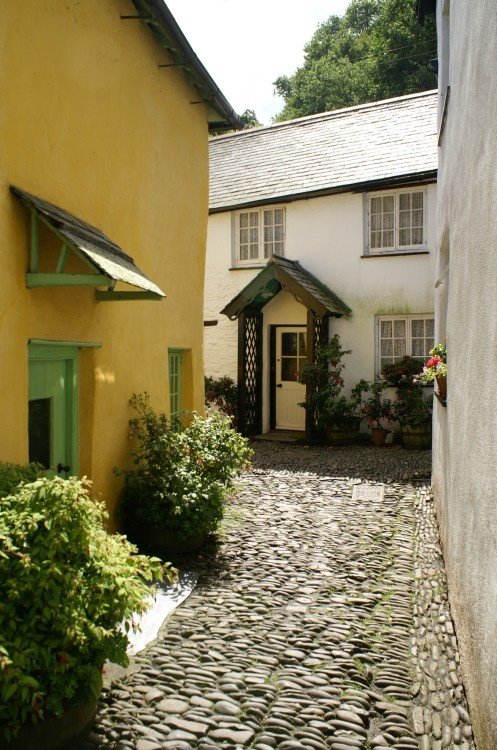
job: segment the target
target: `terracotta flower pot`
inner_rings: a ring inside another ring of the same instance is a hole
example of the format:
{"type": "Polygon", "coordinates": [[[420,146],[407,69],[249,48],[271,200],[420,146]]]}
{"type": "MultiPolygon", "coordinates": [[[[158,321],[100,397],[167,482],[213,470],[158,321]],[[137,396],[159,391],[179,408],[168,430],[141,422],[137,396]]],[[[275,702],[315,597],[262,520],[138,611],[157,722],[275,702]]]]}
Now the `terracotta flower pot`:
{"type": "Polygon", "coordinates": [[[372,438],[372,442],[375,447],[384,447],[386,438],[390,431],[386,429],[381,427],[371,428],[372,438]]]}
{"type": "Polygon", "coordinates": [[[447,395],[447,376],[436,376],[436,381],[437,385],[438,393],[441,398],[445,400],[447,395]]]}

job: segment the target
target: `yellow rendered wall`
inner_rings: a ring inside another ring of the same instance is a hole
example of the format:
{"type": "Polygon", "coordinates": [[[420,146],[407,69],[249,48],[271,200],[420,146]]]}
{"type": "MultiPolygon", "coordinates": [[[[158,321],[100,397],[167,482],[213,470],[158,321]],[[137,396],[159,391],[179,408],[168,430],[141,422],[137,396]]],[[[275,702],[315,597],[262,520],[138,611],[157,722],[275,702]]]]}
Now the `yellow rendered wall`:
{"type": "Polygon", "coordinates": [[[156,408],[169,409],[167,348],[191,348],[190,402],[184,406],[203,412],[203,368],[202,359],[204,258],[208,199],[208,168],[206,106],[189,103],[199,98],[180,69],[157,67],[170,61],[141,20],[120,20],[120,15],[136,15],[135,6],[127,0],[3,0],[0,18],[0,386],[1,411],[0,459],[21,462],[28,460],[28,342],[29,338],[102,342],[102,349],[80,351],[80,472],[93,478],[95,490],[114,511],[122,480],[113,477],[112,468],[129,464],[128,399],[133,392],[148,391],[156,408]],[[164,301],[96,302],[93,288],[25,289],[29,234],[28,212],[9,192],[10,183],[54,203],[101,229],[135,259],[136,264],[168,294],[164,301]]]}

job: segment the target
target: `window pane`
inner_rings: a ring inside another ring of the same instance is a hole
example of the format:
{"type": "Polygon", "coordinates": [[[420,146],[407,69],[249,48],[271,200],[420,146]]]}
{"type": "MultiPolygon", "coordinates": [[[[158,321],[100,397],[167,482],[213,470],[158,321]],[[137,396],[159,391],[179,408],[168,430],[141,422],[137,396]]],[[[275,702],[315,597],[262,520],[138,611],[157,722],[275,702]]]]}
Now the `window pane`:
{"type": "Polygon", "coordinates": [[[249,230],[245,228],[244,229],[240,229],[240,244],[244,244],[248,243],[249,233],[248,235],[249,230]]]}
{"type": "Polygon", "coordinates": [[[240,226],[240,228],[247,227],[248,225],[248,213],[242,213],[239,218],[240,226]]]}
{"type": "Polygon", "coordinates": [[[426,335],[430,337],[434,337],[434,319],[426,319],[426,335]]]}
{"type": "Polygon", "coordinates": [[[434,338],[433,338],[428,337],[425,341],[425,349],[426,349],[425,354],[426,358],[428,356],[430,351],[434,346],[434,338]]]}
{"type": "Polygon", "coordinates": [[[371,219],[371,227],[372,231],[377,231],[381,229],[382,224],[381,215],[379,214],[372,214],[371,219]]]}
{"type": "Polygon", "coordinates": [[[276,209],[274,212],[274,220],[275,224],[283,224],[284,210],[282,209],[276,209]]]}
{"type": "Polygon", "coordinates": [[[382,357],[385,356],[392,356],[393,354],[393,344],[392,340],[385,339],[387,340],[381,340],[381,345],[380,352],[382,357]]]}
{"type": "Polygon", "coordinates": [[[282,242],[275,242],[274,245],[274,253],[278,255],[283,255],[284,245],[284,243],[282,242]]]}
{"type": "Polygon", "coordinates": [[[240,246],[240,252],[239,254],[240,260],[247,260],[248,258],[248,245],[242,245],[244,246],[240,246]]]}
{"type": "Polygon", "coordinates": [[[299,355],[302,356],[306,354],[306,334],[301,332],[300,334],[299,332],[299,355]]]}
{"type": "Polygon", "coordinates": [[[277,225],[274,230],[274,234],[275,240],[279,241],[283,241],[284,237],[283,225],[277,225]]]}
{"type": "Polygon", "coordinates": [[[370,209],[372,214],[379,213],[381,213],[382,207],[382,199],[379,197],[374,197],[376,198],[371,198],[371,204],[370,202],[371,209],[370,209]]]}
{"type": "Polygon", "coordinates": [[[391,321],[381,321],[381,338],[393,337],[392,336],[393,326],[393,322],[391,321]]]}
{"type": "Polygon", "coordinates": [[[394,197],[393,195],[391,196],[384,196],[383,201],[383,211],[386,212],[393,212],[394,210],[394,197]]]}
{"type": "Polygon", "coordinates": [[[399,245],[402,246],[410,245],[411,243],[411,230],[409,229],[401,229],[399,232],[399,245]]]}
{"type": "Polygon", "coordinates": [[[381,232],[371,232],[371,248],[379,248],[382,246],[381,241],[381,232]]]}
{"type": "Polygon", "coordinates": [[[394,214],[392,213],[387,213],[383,214],[383,229],[388,230],[393,229],[394,227],[394,214]]]}
{"type": "Polygon", "coordinates": [[[275,212],[266,210],[265,212],[264,210],[264,225],[267,226],[272,226],[274,222],[274,213],[275,212]]]}
{"type": "Polygon", "coordinates": [[[250,242],[253,243],[257,243],[258,241],[258,229],[256,228],[252,228],[248,231],[250,231],[250,242]]]}
{"type": "Polygon", "coordinates": [[[291,355],[297,355],[297,333],[291,332],[282,333],[282,339],[281,343],[282,349],[282,355],[286,356],[291,355]]]}
{"type": "Polygon", "coordinates": [[[265,226],[264,229],[264,241],[267,242],[272,241],[273,237],[273,229],[274,228],[265,226]]]}
{"type": "Polygon", "coordinates": [[[416,210],[412,212],[412,226],[415,227],[422,227],[423,225],[423,211],[421,210],[416,210]]]}
{"type": "Polygon", "coordinates": [[[424,337],[424,320],[412,320],[411,327],[413,337],[424,337]]]}
{"type": "Polygon", "coordinates": [[[395,339],[394,342],[394,356],[399,358],[405,356],[406,352],[406,340],[404,339],[395,339]]]}
{"type": "Polygon", "coordinates": [[[399,227],[401,228],[405,228],[410,227],[411,223],[410,218],[410,212],[402,211],[401,211],[399,215],[399,227]]]}
{"type": "Polygon", "coordinates": [[[395,320],[394,323],[394,334],[395,338],[401,337],[406,338],[406,320],[395,320]]]}
{"type": "Polygon", "coordinates": [[[393,247],[394,243],[394,232],[392,231],[387,231],[383,233],[383,247],[393,247]]]}
{"type": "Polygon", "coordinates": [[[426,353],[425,350],[425,338],[417,339],[419,338],[412,338],[412,357],[424,357],[426,353]]]}
{"type": "Polygon", "coordinates": [[[297,357],[283,357],[281,363],[281,379],[284,381],[297,381],[298,363],[297,357]]]}
{"type": "Polygon", "coordinates": [[[258,225],[258,213],[256,212],[251,212],[249,216],[250,218],[250,226],[253,227],[257,227],[258,225]]]}
{"type": "Polygon", "coordinates": [[[420,229],[413,229],[412,232],[412,244],[415,245],[419,245],[423,244],[423,229],[419,228],[420,229]]]}
{"type": "Polygon", "coordinates": [[[410,209],[411,199],[411,195],[409,194],[400,194],[399,197],[399,206],[400,210],[410,209]]]}
{"type": "Polygon", "coordinates": [[[253,244],[255,245],[250,245],[250,258],[251,260],[258,259],[259,255],[258,246],[257,244],[253,244]]]}
{"type": "Polygon", "coordinates": [[[416,193],[412,193],[412,205],[413,209],[423,208],[423,192],[414,192],[416,193]]]}

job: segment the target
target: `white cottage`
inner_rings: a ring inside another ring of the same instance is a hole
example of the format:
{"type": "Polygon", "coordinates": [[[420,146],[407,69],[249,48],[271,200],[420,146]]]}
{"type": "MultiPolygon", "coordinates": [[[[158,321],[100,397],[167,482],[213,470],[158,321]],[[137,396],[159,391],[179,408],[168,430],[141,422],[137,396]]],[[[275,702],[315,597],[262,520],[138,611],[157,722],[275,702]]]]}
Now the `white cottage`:
{"type": "Polygon", "coordinates": [[[431,91],[330,112],[214,138],[210,143],[211,178],[205,292],[205,374],[219,377],[226,374],[238,380],[244,429],[249,435],[280,428],[312,432],[300,405],[306,390],[296,381],[299,367],[304,358],[311,358],[319,340],[339,332],[344,347],[352,350],[345,372],[346,389],[362,378],[379,378],[383,365],[407,354],[425,357],[434,342],[433,296],[437,159],[437,94],[431,91]]]}

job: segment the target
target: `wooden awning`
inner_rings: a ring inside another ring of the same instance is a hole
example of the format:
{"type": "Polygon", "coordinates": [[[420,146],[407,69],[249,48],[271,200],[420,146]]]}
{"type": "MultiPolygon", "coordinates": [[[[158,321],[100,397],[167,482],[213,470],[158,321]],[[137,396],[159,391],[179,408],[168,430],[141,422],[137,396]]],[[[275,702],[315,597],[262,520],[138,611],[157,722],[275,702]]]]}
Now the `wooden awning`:
{"type": "Polygon", "coordinates": [[[98,229],[60,208],[42,199],[11,185],[11,191],[31,211],[31,248],[30,269],[26,276],[27,287],[58,286],[80,286],[107,287],[106,291],[96,290],[97,300],[102,301],[144,299],[161,300],[166,294],[136,266],[132,257],[126,254],[121,248],[98,229]],[[61,243],[59,259],[53,273],[39,272],[38,223],[40,219],[56,236],[61,243]],[[69,274],[65,272],[65,267],[70,251],[78,256],[89,269],[88,273],[69,274]],[[122,282],[136,287],[141,291],[114,291],[115,282],[122,282]]]}
{"type": "Polygon", "coordinates": [[[259,311],[281,291],[285,290],[292,294],[294,298],[320,319],[327,314],[337,317],[351,314],[351,310],[343,301],[326,286],[301,266],[298,261],[294,261],[275,255],[269,259],[265,268],[228,303],[221,312],[232,320],[237,319],[241,313],[248,310],[259,311]]]}

